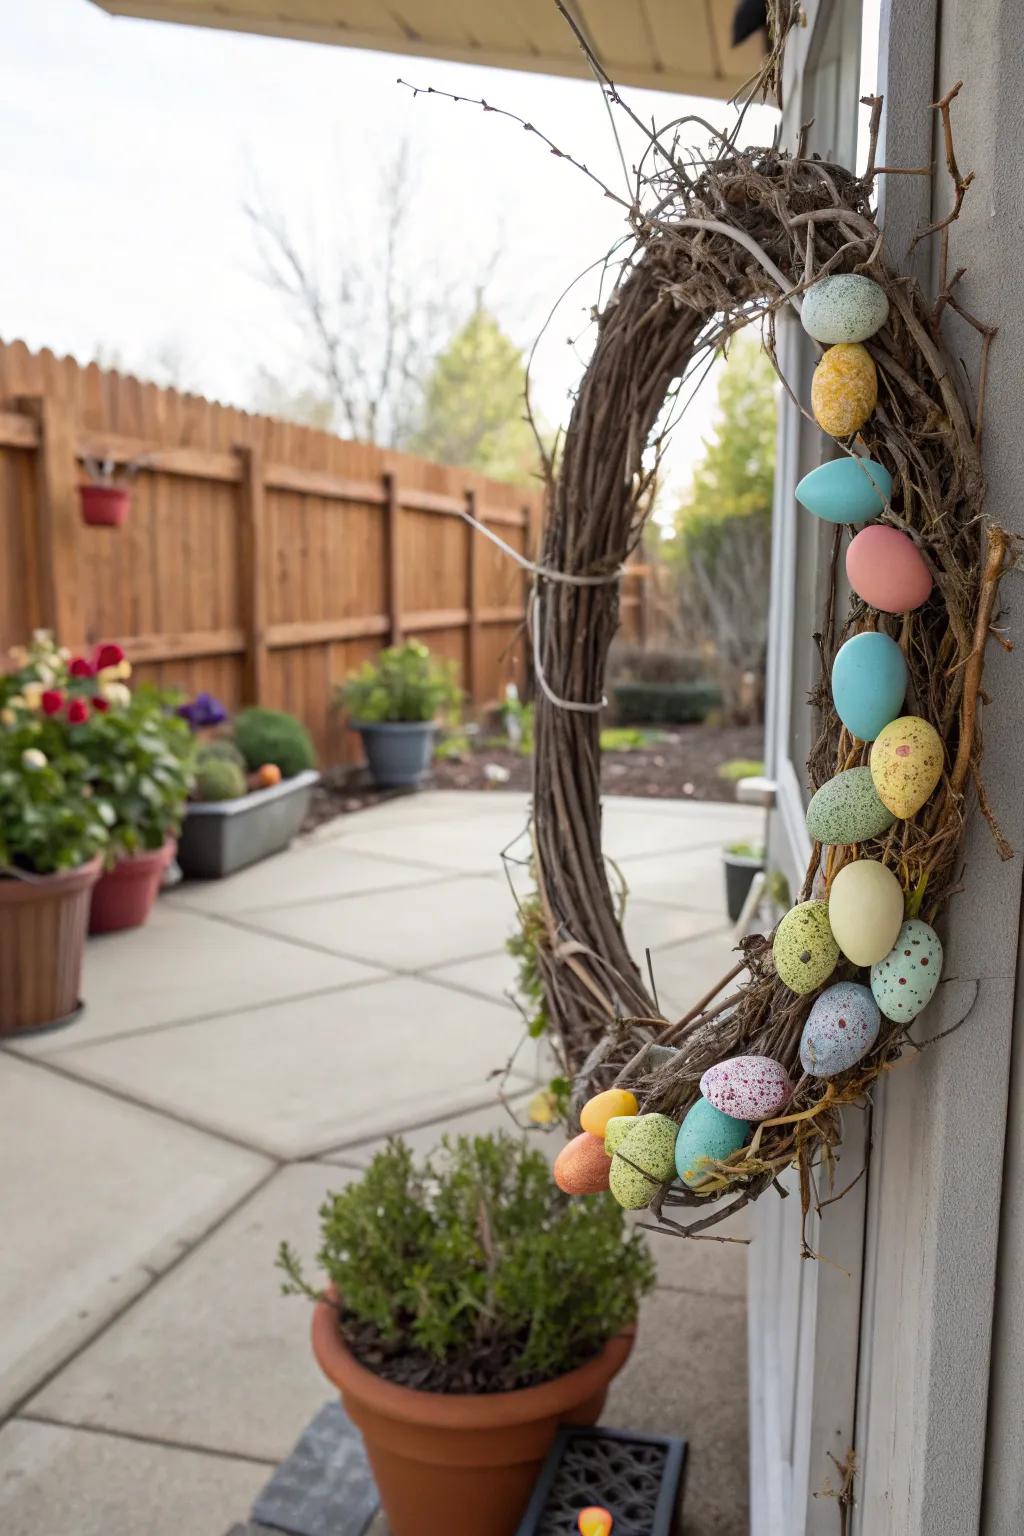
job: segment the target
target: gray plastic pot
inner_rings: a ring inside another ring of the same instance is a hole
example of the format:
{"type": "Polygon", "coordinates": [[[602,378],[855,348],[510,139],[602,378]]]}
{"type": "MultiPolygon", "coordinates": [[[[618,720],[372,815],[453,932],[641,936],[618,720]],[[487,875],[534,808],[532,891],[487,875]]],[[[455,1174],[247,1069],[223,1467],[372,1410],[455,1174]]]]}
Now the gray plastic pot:
{"type": "Polygon", "coordinates": [[[406,722],[364,723],[356,721],[352,724],[359,732],[375,784],[382,788],[416,787],[422,784],[429,771],[437,728],[436,722],[406,722]]]}
{"type": "Polygon", "coordinates": [[[276,786],[260,789],[231,800],[191,803],[187,810],[178,842],[177,861],[186,876],[206,878],[223,877],[286,848],[300,828],[307,812],[313,788],[320,778],[316,770],[307,770],[282,781],[276,786]]]}
{"type": "Polygon", "coordinates": [[[729,919],[734,923],[738,921],[755,876],[764,870],[764,858],[760,855],[755,856],[734,852],[726,848],[723,852],[726,892],[726,903],[729,919]]]}

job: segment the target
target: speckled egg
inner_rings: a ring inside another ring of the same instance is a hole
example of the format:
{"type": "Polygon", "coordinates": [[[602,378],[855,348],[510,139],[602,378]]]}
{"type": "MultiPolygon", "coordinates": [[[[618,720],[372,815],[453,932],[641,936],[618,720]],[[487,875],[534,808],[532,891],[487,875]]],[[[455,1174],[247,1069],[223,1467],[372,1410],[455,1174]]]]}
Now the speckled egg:
{"type": "Polygon", "coordinates": [[[828,913],[832,934],[842,953],[856,966],[869,966],[883,958],[893,946],[904,918],[904,895],[899,880],[889,868],[877,860],[860,859],[842,868],[833,880],[829,891],[828,913]]]}
{"type": "Polygon", "coordinates": [[[822,430],[836,438],[845,438],[860,430],[872,413],[877,402],[877,374],[874,362],[867,350],[860,344],[840,344],[829,348],[818,364],[812,382],[812,408],[814,416],[822,430]]]}
{"type": "Polygon", "coordinates": [[[943,952],[938,936],[930,925],[919,919],[909,919],[902,926],[892,951],[871,967],[871,990],[881,1013],[894,1022],[906,1023],[915,1019],[932,998],[941,976],[943,952]]]}
{"type": "Polygon", "coordinates": [[[660,1185],[673,1176],[675,1165],[674,1156],[678,1125],[667,1116],[653,1113],[640,1116],[620,1143],[612,1160],[610,1176],[611,1193],[620,1205],[627,1209],[639,1209],[647,1206],[660,1185]]]}
{"type": "Polygon", "coordinates": [[[899,529],[880,524],[862,530],[853,538],[846,552],[846,571],[851,587],[866,603],[882,612],[901,614],[917,608],[927,600],[932,588],[932,579],[924,558],[911,538],[899,529]]]}
{"type": "Polygon", "coordinates": [[[777,929],[773,943],[773,956],[778,976],[790,990],[800,995],[813,991],[829,978],[838,960],[839,949],[830,928],[827,903],[820,901],[809,901],[793,907],[782,919],[777,929]]]}
{"type": "Polygon", "coordinates": [[[880,1013],[871,992],[866,986],[851,982],[840,982],[830,987],[815,1001],[803,1029],[800,1046],[801,1065],[808,1075],[820,1078],[831,1077],[852,1067],[873,1047],[880,1029],[880,1013]]]}
{"type": "Polygon", "coordinates": [[[558,1187],[568,1194],[576,1196],[603,1192],[609,1188],[611,1160],[606,1154],[603,1140],[584,1131],[568,1143],[557,1156],[553,1169],[553,1176],[558,1187]]]}
{"type": "Polygon", "coordinates": [[[679,1130],[675,1146],[674,1166],[678,1175],[688,1187],[696,1189],[713,1175],[713,1170],[708,1170],[703,1166],[707,1160],[722,1161],[742,1146],[748,1138],[750,1127],[746,1120],[723,1113],[706,1098],[699,1098],[687,1113],[679,1130]]]}
{"type": "Polygon", "coordinates": [[[861,766],[840,772],[820,787],[811,800],[806,813],[806,826],[811,839],[825,845],[846,845],[862,842],[882,835],[897,819],[882,803],[877,794],[869,767],[861,766]]]}
{"type": "Polygon", "coordinates": [[[604,1146],[606,1154],[611,1157],[637,1121],[638,1116],[634,1114],[613,1116],[607,1121],[604,1138],[604,1146]]]}
{"type": "Polygon", "coordinates": [[[805,293],[802,300],[801,321],[806,332],[817,341],[827,345],[862,342],[874,335],[886,322],[889,309],[888,299],[882,288],[870,278],[857,274],[833,274],[813,284],[805,293]]]}
{"type": "Polygon", "coordinates": [[[905,716],[894,720],[878,733],[870,752],[870,767],[874,784],[880,799],[899,818],[906,819],[915,815],[932,794],[942,775],[944,756],[941,738],[930,723],[916,716],[905,716]]]}
{"type": "Polygon", "coordinates": [[[636,1116],[638,1112],[638,1103],[634,1094],[630,1091],[618,1088],[611,1088],[596,1095],[587,1101],[580,1114],[581,1129],[601,1138],[605,1136],[608,1122],[612,1117],[627,1116],[636,1116]]]}
{"type": "Polygon", "coordinates": [[[840,648],[833,662],[831,681],[833,701],[837,714],[852,735],[861,741],[873,741],[883,728],[897,717],[904,701],[908,677],[906,661],[900,647],[888,635],[873,631],[866,631],[850,637],[840,648]]]}
{"type": "Polygon", "coordinates": [[[717,1109],[728,1116],[745,1121],[759,1121],[775,1115],[788,1102],[793,1090],[789,1076],[779,1062],[762,1055],[745,1055],[725,1060],[707,1069],[700,1080],[700,1093],[717,1109]]]}
{"type": "Polygon", "coordinates": [[[881,513],[892,496],[893,482],[891,474],[880,463],[862,456],[845,454],[812,470],[799,481],[795,489],[795,497],[804,508],[824,521],[839,524],[860,524],[869,522],[881,513]]]}

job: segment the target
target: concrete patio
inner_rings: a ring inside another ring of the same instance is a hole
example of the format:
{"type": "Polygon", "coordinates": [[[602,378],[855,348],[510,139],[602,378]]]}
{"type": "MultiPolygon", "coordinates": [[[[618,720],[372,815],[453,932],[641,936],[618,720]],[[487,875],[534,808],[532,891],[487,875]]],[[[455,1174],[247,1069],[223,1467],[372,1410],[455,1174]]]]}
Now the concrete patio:
{"type": "MultiPolygon", "coordinates": [[[[280,1298],[272,1259],[282,1237],[313,1253],[320,1198],[356,1175],[384,1135],[401,1129],[424,1151],[444,1133],[508,1124],[491,1077],[521,1046],[521,1018],[506,996],[515,971],[503,948],[515,910],[498,856],[525,828],[526,796],[430,793],[335,820],[282,855],[224,882],[183,886],[163,897],[146,929],[89,941],[84,989],[89,1008],[71,1028],[4,1050],[0,1151],[4,1175],[0,1397],[0,1530],[13,1536],[225,1536],[330,1392],[309,1357],[305,1308],[280,1298]]],[[[661,1284],[645,1307],[637,1353],[610,1396],[605,1423],[685,1434],[691,1441],[686,1536],[740,1536],[746,1529],[745,1247],[653,1239],[661,1284]]],[[[730,964],[719,849],[723,842],[759,834],[760,814],[739,806],[607,799],[604,844],[631,887],[626,926],[635,954],[650,946],[662,1005],[682,1012],[730,964]]],[[[533,1046],[515,1054],[507,1091],[524,1105],[543,1067],[533,1046]]]]}

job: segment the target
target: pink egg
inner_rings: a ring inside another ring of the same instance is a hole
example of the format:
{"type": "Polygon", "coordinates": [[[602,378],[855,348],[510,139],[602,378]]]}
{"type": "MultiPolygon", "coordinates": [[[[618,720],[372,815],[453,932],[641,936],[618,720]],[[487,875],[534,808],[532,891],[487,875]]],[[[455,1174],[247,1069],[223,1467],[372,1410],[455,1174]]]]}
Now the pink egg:
{"type": "Polygon", "coordinates": [[[883,524],[874,524],[857,533],[848,547],[846,557],[847,577],[854,591],[869,605],[881,611],[894,614],[907,612],[923,604],[931,592],[932,580],[924,560],[916,545],[904,532],[883,524]]]}
{"type": "Polygon", "coordinates": [[[756,1054],[728,1059],[707,1069],[700,1080],[700,1093],[718,1110],[732,1118],[755,1121],[776,1115],[787,1103],[793,1091],[792,1083],[784,1068],[774,1059],[756,1054]]]}

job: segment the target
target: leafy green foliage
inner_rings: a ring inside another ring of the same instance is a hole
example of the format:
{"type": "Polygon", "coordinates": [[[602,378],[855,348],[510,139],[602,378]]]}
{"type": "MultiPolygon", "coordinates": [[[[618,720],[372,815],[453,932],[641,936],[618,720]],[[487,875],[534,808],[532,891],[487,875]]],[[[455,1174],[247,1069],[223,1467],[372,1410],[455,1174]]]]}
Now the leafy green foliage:
{"type": "Polygon", "coordinates": [[[764,845],[747,841],[738,841],[725,845],[724,852],[739,857],[763,860],[765,854],[764,845]]]}
{"type": "Polygon", "coordinates": [[[602,730],[600,734],[600,747],[602,752],[625,751],[639,750],[658,741],[658,733],[644,730],[634,727],[610,727],[602,730]]]}
{"type": "Polygon", "coordinates": [[[425,722],[434,720],[444,710],[457,711],[462,696],[455,682],[454,663],[435,658],[423,643],[413,640],[400,646],[383,649],[375,661],[367,661],[340,686],[335,697],[355,723],[425,722]]]}
{"type": "Polygon", "coordinates": [[[94,794],[113,809],[114,819],[110,828],[110,858],[161,848],[168,837],[178,833],[191,785],[194,760],[194,742],[187,723],[173,713],[175,697],[145,685],[134,692],[126,706],[92,714],[78,732],[77,746],[88,760],[87,778],[94,794]]]}
{"type": "Polygon", "coordinates": [[[195,776],[195,792],[198,799],[204,802],[214,802],[238,798],[246,793],[247,785],[245,774],[237,763],[221,755],[204,757],[198,764],[195,776]]]}
{"type": "Polygon", "coordinates": [[[531,1038],[538,1038],[546,1032],[550,1025],[544,981],[539,961],[539,949],[546,940],[547,928],[539,895],[535,893],[520,902],[518,913],[519,931],[508,938],[505,944],[506,951],[517,963],[515,989],[522,1003],[527,1020],[527,1029],[531,1038]]]}
{"type": "Polygon", "coordinates": [[[501,716],[508,741],[520,754],[527,757],[532,756],[534,748],[535,714],[535,705],[531,702],[524,702],[516,695],[512,696],[506,695],[501,706],[501,716]]]}
{"type": "Polygon", "coordinates": [[[75,868],[106,847],[114,814],[112,808],[94,798],[88,778],[89,760],[72,743],[73,730],[65,721],[6,706],[7,721],[0,730],[0,868],[11,867],[42,875],[75,868]]]}
{"type": "Polygon", "coordinates": [[[721,691],[712,685],[701,683],[634,683],[622,682],[613,685],[612,694],[616,715],[623,725],[635,722],[651,724],[683,724],[703,722],[721,702],[721,691]]]}
{"type": "Polygon", "coordinates": [[[203,742],[198,749],[198,762],[202,763],[207,760],[220,759],[235,763],[244,773],[246,766],[245,759],[233,741],[225,737],[219,737],[203,742]]]}
{"type": "Polygon", "coordinates": [[[316,766],[316,754],[309,732],[295,716],[285,712],[251,706],[240,713],[234,721],[234,741],[249,770],[254,772],[266,764],[276,764],[285,779],[316,766]]]}
{"type": "MultiPolygon", "coordinates": [[[[549,1380],[581,1364],[635,1318],[640,1297],[654,1286],[654,1267],[642,1235],[626,1229],[624,1213],[609,1196],[570,1200],[556,1188],[544,1157],[513,1136],[444,1139],[441,1150],[417,1169],[408,1147],[399,1139],[377,1154],[363,1178],[322,1203],[319,1265],[342,1298],[342,1329],[352,1341],[364,1340],[366,1327],[388,1348],[381,1365],[413,1354],[434,1365],[434,1382],[474,1378],[482,1390],[501,1390],[549,1380]]],[[[286,1276],[285,1292],[313,1295],[295,1253],[282,1243],[278,1261],[286,1276]]]]}
{"type": "Polygon", "coordinates": [[[718,777],[728,782],[735,783],[744,778],[763,776],[765,769],[764,761],[749,759],[732,759],[720,764],[716,771],[718,777]]]}

